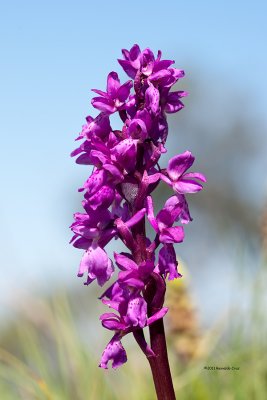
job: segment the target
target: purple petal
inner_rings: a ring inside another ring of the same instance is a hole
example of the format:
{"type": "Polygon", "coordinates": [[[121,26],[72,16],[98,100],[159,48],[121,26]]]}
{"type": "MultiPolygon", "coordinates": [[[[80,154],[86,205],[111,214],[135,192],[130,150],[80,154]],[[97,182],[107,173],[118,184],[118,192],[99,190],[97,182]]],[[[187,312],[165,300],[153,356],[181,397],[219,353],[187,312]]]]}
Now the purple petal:
{"type": "Polygon", "coordinates": [[[191,220],[192,222],[192,218],[190,214],[188,204],[186,200],[184,195],[180,194],[176,194],[182,206],[182,212],[180,216],[180,219],[183,224],[188,224],[191,220]]]}
{"type": "MultiPolygon", "coordinates": [[[[159,138],[165,143],[168,133],[168,125],[166,117],[163,114],[158,117],[158,125],[156,129],[155,128],[156,133],[157,134],[154,136],[159,138]]],[[[167,150],[164,147],[162,143],[160,146],[162,150],[161,152],[165,154],[167,150]]]]}
{"type": "Polygon", "coordinates": [[[161,173],[160,175],[160,179],[166,183],[170,186],[172,186],[172,182],[168,177],[161,173]]]}
{"type": "Polygon", "coordinates": [[[174,186],[173,187],[176,192],[181,194],[190,193],[195,193],[201,191],[203,188],[203,186],[199,183],[193,180],[185,179],[179,179],[179,181],[175,182],[174,186]]]}
{"type": "Polygon", "coordinates": [[[81,237],[77,239],[74,239],[78,236],[76,235],[75,234],[71,241],[73,246],[80,249],[87,250],[90,245],[91,245],[92,241],[92,240],[87,239],[83,237],[81,237]]]}
{"type": "Polygon", "coordinates": [[[164,109],[166,113],[174,113],[180,111],[183,107],[184,109],[184,104],[180,101],[180,97],[182,97],[178,94],[181,92],[173,92],[168,95],[167,101],[164,109]]]}
{"type": "Polygon", "coordinates": [[[120,303],[125,299],[124,296],[124,291],[118,283],[116,280],[100,297],[100,299],[103,299],[105,297],[113,301],[120,303]]]}
{"type": "MultiPolygon", "coordinates": [[[[139,57],[141,52],[140,47],[136,44],[134,44],[130,50],[129,55],[129,59],[133,62],[137,60],[138,60],[139,57]]],[[[137,65],[138,67],[138,64],[137,65]]]]}
{"type": "Polygon", "coordinates": [[[149,81],[153,82],[158,81],[160,81],[162,79],[169,77],[171,74],[171,72],[170,71],[166,69],[161,69],[163,70],[160,70],[156,72],[151,75],[150,74],[149,81]]]}
{"type": "Polygon", "coordinates": [[[103,164],[103,169],[109,171],[112,176],[117,183],[123,181],[124,178],[122,173],[115,165],[111,164],[103,164]]]}
{"type": "Polygon", "coordinates": [[[138,110],[135,117],[140,119],[144,121],[147,128],[148,129],[150,129],[152,125],[152,119],[150,114],[147,109],[144,108],[143,110],[138,110]]]}
{"type": "Polygon", "coordinates": [[[147,317],[147,304],[143,297],[137,296],[130,300],[128,304],[127,315],[127,321],[133,326],[138,326],[142,328],[146,325],[147,317]]]}
{"type": "Polygon", "coordinates": [[[73,232],[77,234],[86,238],[87,239],[92,239],[97,237],[99,233],[98,229],[96,228],[89,228],[83,225],[77,225],[79,226],[74,226],[72,229],[73,232]]]}
{"type": "Polygon", "coordinates": [[[114,258],[119,268],[123,270],[133,270],[138,268],[137,264],[130,258],[129,257],[122,254],[116,253],[114,251],[114,258]]]}
{"type": "Polygon", "coordinates": [[[94,211],[87,202],[84,204],[84,208],[88,216],[88,218],[86,222],[87,225],[91,227],[96,227],[100,228],[104,227],[109,223],[111,218],[110,211],[107,209],[99,209],[97,213],[94,212],[94,211]]]}
{"type": "Polygon", "coordinates": [[[150,108],[153,113],[156,114],[158,113],[159,107],[159,101],[160,97],[158,89],[156,89],[151,83],[149,87],[146,91],[145,96],[145,101],[146,107],[150,108]]]}
{"type": "Polygon", "coordinates": [[[172,196],[168,199],[167,200],[165,203],[164,208],[174,208],[179,202],[178,196],[174,195],[172,196]]]}
{"type": "Polygon", "coordinates": [[[88,124],[84,132],[85,136],[89,139],[91,139],[92,135],[95,135],[101,138],[106,137],[104,136],[108,135],[111,130],[110,121],[109,122],[109,117],[108,115],[104,113],[100,113],[97,117],[88,124]]]}
{"type": "Polygon", "coordinates": [[[181,98],[185,97],[189,95],[189,93],[185,91],[177,91],[173,92],[170,92],[168,96],[168,99],[172,99],[172,101],[178,100],[177,101],[181,98]]]}
{"type": "Polygon", "coordinates": [[[163,69],[166,69],[170,67],[170,65],[174,64],[174,61],[172,60],[162,60],[157,62],[156,61],[153,71],[153,73],[163,69]]]}
{"type": "Polygon", "coordinates": [[[183,227],[173,227],[169,228],[164,228],[160,233],[159,240],[163,243],[179,243],[183,241],[184,237],[184,232],[183,227]]]}
{"type": "Polygon", "coordinates": [[[111,229],[106,229],[99,234],[99,238],[98,240],[99,244],[103,249],[109,241],[117,234],[117,230],[114,228],[109,228],[111,229]]]}
{"type": "Polygon", "coordinates": [[[116,314],[112,313],[105,313],[100,316],[100,318],[101,322],[103,327],[104,327],[110,330],[124,330],[126,327],[126,325],[121,322],[119,317],[116,314]]]}
{"type": "Polygon", "coordinates": [[[102,299],[102,303],[106,305],[111,308],[115,309],[117,311],[119,310],[120,306],[123,302],[125,302],[124,296],[121,300],[122,301],[116,301],[104,299],[102,299]]]}
{"type": "Polygon", "coordinates": [[[103,314],[99,317],[100,321],[101,321],[107,318],[117,318],[117,319],[119,318],[116,314],[112,313],[105,313],[103,314]]]}
{"type": "Polygon", "coordinates": [[[121,86],[120,87],[117,92],[117,96],[116,96],[119,100],[121,102],[125,102],[128,97],[130,93],[130,91],[133,85],[133,82],[130,80],[129,80],[121,86]]]}
{"type": "Polygon", "coordinates": [[[107,175],[106,171],[102,169],[100,170],[96,169],[98,170],[95,170],[89,178],[88,178],[83,187],[87,189],[90,193],[92,195],[96,192],[103,186],[107,179],[107,175]]]}
{"type": "Polygon", "coordinates": [[[109,280],[114,270],[113,264],[109,258],[104,250],[98,246],[95,245],[90,247],[84,254],[81,261],[78,276],[83,276],[87,271],[89,279],[88,283],[96,279],[99,285],[102,286],[109,280]]]}
{"type": "Polygon", "coordinates": [[[103,353],[101,358],[100,367],[106,369],[108,368],[108,362],[112,360],[112,368],[117,368],[123,364],[127,361],[127,356],[125,350],[122,345],[119,337],[116,333],[114,336],[108,344],[105,349],[103,353]]]}
{"type": "Polygon", "coordinates": [[[81,146],[77,148],[70,153],[70,156],[73,157],[74,157],[84,151],[82,150],[81,146]]]}
{"type": "Polygon", "coordinates": [[[107,163],[109,160],[107,156],[100,151],[96,150],[92,150],[90,154],[91,159],[93,160],[95,165],[98,165],[99,162],[103,164],[107,163]]]}
{"type": "Polygon", "coordinates": [[[134,138],[141,138],[142,140],[146,139],[147,135],[147,130],[145,122],[141,119],[136,118],[132,120],[131,120],[130,124],[128,128],[128,134],[129,134],[134,138]]]}
{"type": "Polygon", "coordinates": [[[160,173],[155,173],[153,174],[148,176],[147,178],[148,180],[148,184],[152,184],[156,182],[160,179],[161,175],[160,173]]]}
{"type": "Polygon", "coordinates": [[[202,174],[198,172],[190,172],[192,173],[187,173],[183,175],[183,178],[187,179],[188,178],[193,178],[198,179],[203,182],[206,182],[207,181],[205,176],[202,174]]]}
{"type": "Polygon", "coordinates": [[[143,140],[147,139],[148,132],[151,128],[152,124],[152,120],[150,115],[147,109],[142,109],[144,110],[138,110],[134,117],[130,122],[128,129],[128,133],[134,138],[140,138],[143,140]]]}
{"type": "Polygon", "coordinates": [[[155,60],[153,52],[148,48],[146,48],[140,55],[141,64],[142,68],[141,69],[143,74],[147,76],[149,76],[152,72],[154,65],[155,60]]]}
{"type": "Polygon", "coordinates": [[[147,262],[142,262],[137,268],[137,266],[125,271],[120,272],[119,275],[119,282],[128,286],[131,286],[138,289],[143,289],[148,278],[154,269],[154,261],[150,260],[145,261],[147,262]]]}
{"type": "Polygon", "coordinates": [[[115,194],[115,190],[111,187],[106,185],[100,188],[94,195],[88,198],[88,202],[90,206],[94,211],[98,208],[106,208],[110,206],[114,199],[115,194]]]}
{"type": "Polygon", "coordinates": [[[80,221],[84,222],[90,219],[90,217],[87,213],[83,213],[78,212],[74,213],[74,217],[75,221],[80,221]]]}
{"type": "Polygon", "coordinates": [[[165,208],[172,211],[174,218],[174,220],[177,221],[180,219],[182,223],[186,224],[193,220],[192,219],[190,215],[188,204],[183,194],[178,194],[178,192],[175,196],[171,196],[166,202],[164,206],[164,208],[165,208]]]}
{"type": "MultiPolygon", "coordinates": [[[[171,224],[168,225],[171,226],[174,222],[179,220],[179,218],[183,211],[184,204],[181,200],[180,202],[177,195],[175,196],[171,196],[171,198],[167,200],[164,206],[163,210],[167,211],[170,215],[169,219],[171,220],[171,224]]],[[[166,219],[167,215],[163,221],[161,221],[167,223],[166,219]]]]}
{"type": "Polygon", "coordinates": [[[177,79],[183,78],[185,75],[185,74],[184,70],[179,69],[175,68],[170,68],[170,69],[172,72],[173,76],[177,79]]]}
{"type": "Polygon", "coordinates": [[[181,277],[181,273],[180,275],[177,270],[178,263],[176,259],[176,256],[174,248],[172,244],[165,244],[161,249],[159,252],[159,263],[158,265],[159,273],[165,276],[165,278],[168,273],[169,275],[169,280],[173,280],[173,279],[181,277]]]}
{"type": "Polygon", "coordinates": [[[130,59],[129,52],[127,49],[123,49],[121,50],[123,55],[125,59],[125,60],[129,60],[130,59]]]}
{"type": "Polygon", "coordinates": [[[191,167],[195,159],[191,153],[191,152],[187,151],[179,155],[175,156],[169,160],[167,171],[169,176],[173,181],[177,181],[182,174],[191,167]]]}
{"type": "Polygon", "coordinates": [[[135,113],[136,97],[136,95],[129,95],[129,97],[128,101],[120,108],[123,109],[127,110],[128,114],[131,115],[135,113]]]}
{"type": "Polygon", "coordinates": [[[119,273],[119,281],[121,285],[126,285],[128,289],[129,287],[136,289],[141,290],[144,288],[145,284],[142,280],[137,277],[138,274],[136,270],[134,271],[123,271],[119,273]]]}
{"type": "Polygon", "coordinates": [[[116,110],[116,106],[115,108],[113,100],[104,98],[102,97],[94,97],[91,101],[92,106],[103,112],[110,114],[114,113],[116,110]]]}
{"type": "Polygon", "coordinates": [[[107,319],[102,321],[102,326],[106,328],[107,329],[115,331],[121,331],[126,329],[126,325],[114,319],[107,319]]]}
{"type": "Polygon", "coordinates": [[[90,89],[95,93],[96,93],[105,98],[109,99],[109,95],[105,92],[97,89],[90,89]]]}
{"type": "Polygon", "coordinates": [[[137,73],[137,69],[133,66],[131,62],[127,60],[124,60],[118,59],[118,61],[121,66],[126,73],[130,78],[135,79],[136,73],[137,73]]]}
{"type": "Polygon", "coordinates": [[[77,158],[75,162],[78,164],[85,165],[92,165],[93,163],[93,162],[89,154],[85,153],[82,154],[77,158]]]}
{"type": "Polygon", "coordinates": [[[163,209],[159,211],[156,218],[158,222],[158,226],[160,231],[162,231],[164,228],[172,226],[173,223],[175,219],[172,218],[171,212],[166,209],[163,209]]]}
{"type": "Polygon", "coordinates": [[[117,90],[119,89],[120,85],[120,81],[116,72],[110,72],[107,78],[107,91],[108,95],[111,99],[115,99],[117,96],[117,90]]]}
{"type": "Polygon", "coordinates": [[[136,159],[137,145],[138,140],[136,140],[129,138],[130,139],[125,139],[123,140],[117,145],[111,149],[111,153],[114,160],[115,160],[125,169],[131,172],[134,168],[136,163],[136,159]]]}

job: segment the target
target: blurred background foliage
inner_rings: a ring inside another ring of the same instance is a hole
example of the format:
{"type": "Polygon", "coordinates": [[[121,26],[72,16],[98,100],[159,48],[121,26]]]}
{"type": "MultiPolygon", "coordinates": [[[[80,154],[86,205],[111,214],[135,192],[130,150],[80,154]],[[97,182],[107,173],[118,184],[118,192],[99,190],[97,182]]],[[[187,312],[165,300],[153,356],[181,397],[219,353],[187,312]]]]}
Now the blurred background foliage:
{"type": "MultiPolygon", "coordinates": [[[[92,328],[93,320],[97,318],[87,304],[91,301],[87,291],[72,292],[59,291],[50,298],[38,298],[25,295],[19,303],[14,304],[16,316],[0,333],[0,387],[1,399],[50,400],[91,400],[102,399],[113,400],[130,399],[151,400],[155,398],[148,364],[131,339],[127,340],[128,363],[117,371],[98,369],[96,363],[104,337],[108,340],[108,336],[102,332],[90,337],[88,333],[92,328]]],[[[178,399],[215,400],[237,400],[250,399],[265,400],[267,387],[266,342],[266,314],[263,300],[266,289],[266,265],[262,265],[250,289],[251,301],[245,316],[241,317],[240,311],[236,304],[224,315],[216,315],[209,330],[199,327],[197,308],[190,294],[188,273],[183,265],[184,279],[168,284],[168,295],[166,303],[170,308],[167,320],[167,334],[170,359],[176,394],[178,399]],[[204,367],[230,367],[230,370],[208,370],[204,367]]],[[[242,291],[241,282],[237,289],[242,291]]]]}
{"type": "MultiPolygon", "coordinates": [[[[153,384],[147,363],[130,336],[123,339],[129,362],[118,371],[98,369],[99,357],[111,335],[100,326],[99,315],[106,310],[97,299],[102,291],[94,286],[87,288],[75,276],[81,253],[69,246],[71,214],[80,209],[81,195],[76,192],[91,171],[75,165],[69,157],[77,132],[89,113],[90,87],[104,89],[107,72],[115,70],[125,79],[116,62],[122,47],[129,48],[136,42],[143,48],[162,49],[164,57],[176,60],[176,67],[185,69],[187,75],[176,87],[189,91],[185,109],[169,118],[168,153],[162,159],[162,167],[171,156],[189,149],[197,158],[193,169],[203,172],[209,178],[204,191],[188,198],[194,222],[185,228],[185,242],[176,248],[183,279],[168,284],[166,327],[170,359],[177,398],[183,400],[223,400],[266,399],[267,387],[266,344],[266,301],[267,213],[266,172],[267,168],[266,113],[267,99],[266,2],[229,1],[213,3],[209,0],[181,2],[170,0],[165,7],[138,0],[134,4],[117,1],[111,3],[65,2],[34,2],[2,2],[0,8],[2,61],[0,67],[2,116],[0,122],[2,134],[0,215],[1,219],[0,342],[0,399],[96,400],[154,400],[153,384]],[[205,370],[204,366],[236,367],[240,370],[205,370]]],[[[169,190],[161,186],[155,191],[156,207],[162,207],[169,190]]],[[[122,249],[116,241],[106,248],[111,253],[122,249]]]]}

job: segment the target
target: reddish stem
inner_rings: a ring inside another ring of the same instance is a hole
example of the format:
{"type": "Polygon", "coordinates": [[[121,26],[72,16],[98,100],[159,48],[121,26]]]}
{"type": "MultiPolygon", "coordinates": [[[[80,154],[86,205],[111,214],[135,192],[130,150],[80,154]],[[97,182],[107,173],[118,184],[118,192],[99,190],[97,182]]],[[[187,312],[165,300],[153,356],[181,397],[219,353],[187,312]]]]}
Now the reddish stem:
{"type": "MultiPolygon", "coordinates": [[[[149,326],[151,347],[155,355],[154,357],[147,357],[150,365],[158,400],[174,400],[176,399],[169,365],[166,342],[163,319],[160,319],[149,326]]],[[[153,273],[153,280],[148,284],[144,295],[149,307],[148,312],[149,316],[153,315],[157,311],[162,307],[164,301],[165,289],[165,283],[161,277],[153,273]]]]}
{"type": "Polygon", "coordinates": [[[157,394],[158,400],[174,400],[176,399],[172,381],[172,379],[168,359],[164,328],[163,319],[160,319],[150,326],[150,331],[151,347],[157,357],[148,357],[148,361],[149,361],[152,372],[155,388],[157,394]]]}

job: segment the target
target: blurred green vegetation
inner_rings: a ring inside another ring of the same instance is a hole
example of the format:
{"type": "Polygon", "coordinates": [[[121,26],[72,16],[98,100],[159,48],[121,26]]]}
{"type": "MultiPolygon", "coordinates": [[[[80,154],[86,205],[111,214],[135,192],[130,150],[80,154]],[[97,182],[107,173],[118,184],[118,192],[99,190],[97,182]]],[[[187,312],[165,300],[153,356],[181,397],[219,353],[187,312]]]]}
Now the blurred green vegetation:
{"type": "MultiPolygon", "coordinates": [[[[125,345],[128,355],[128,363],[117,371],[99,369],[94,351],[87,332],[94,329],[94,325],[86,322],[89,314],[87,292],[81,290],[82,294],[61,292],[48,299],[29,299],[25,302],[21,301],[19,314],[0,331],[0,386],[1,400],[33,399],[56,400],[153,400],[155,396],[149,367],[142,353],[135,347],[125,345]],[[81,323],[81,314],[84,318],[81,323]]],[[[171,329],[167,323],[170,359],[177,399],[182,400],[239,400],[250,399],[265,400],[267,391],[266,332],[265,304],[266,268],[261,267],[251,282],[250,301],[247,309],[241,312],[237,304],[233,305],[233,309],[225,316],[218,315],[208,331],[200,333],[201,349],[197,357],[181,358],[175,345],[178,333],[171,329]],[[205,370],[204,366],[236,367],[240,370],[205,370]]],[[[100,348],[104,348],[106,338],[104,334],[95,338],[100,348]]],[[[180,301],[187,310],[185,303],[189,299],[180,301]]],[[[191,318],[190,315],[184,314],[184,318],[191,318]]],[[[181,318],[181,314],[177,313],[177,319],[181,318]]],[[[176,314],[171,314],[174,319],[176,314]]]]}

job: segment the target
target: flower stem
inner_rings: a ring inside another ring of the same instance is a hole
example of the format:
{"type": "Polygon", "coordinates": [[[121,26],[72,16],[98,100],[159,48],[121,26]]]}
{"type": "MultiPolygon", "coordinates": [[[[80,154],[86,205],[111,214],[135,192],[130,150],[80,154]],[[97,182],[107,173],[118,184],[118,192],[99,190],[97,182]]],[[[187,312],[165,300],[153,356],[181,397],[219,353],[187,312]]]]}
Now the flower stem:
{"type": "MultiPolygon", "coordinates": [[[[155,355],[151,357],[147,356],[151,369],[158,400],[176,400],[169,364],[163,319],[159,319],[149,326],[150,334],[150,342],[151,348],[155,355]]],[[[165,282],[158,274],[152,274],[153,279],[148,284],[144,295],[149,307],[148,314],[152,315],[162,307],[165,295],[165,282]]]]}
{"type": "Polygon", "coordinates": [[[167,349],[165,336],[163,319],[160,319],[152,324],[150,327],[150,333],[151,347],[156,356],[148,357],[148,359],[152,373],[156,392],[158,400],[174,400],[176,399],[172,381],[172,379],[168,359],[167,349]]]}

